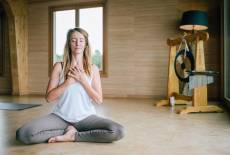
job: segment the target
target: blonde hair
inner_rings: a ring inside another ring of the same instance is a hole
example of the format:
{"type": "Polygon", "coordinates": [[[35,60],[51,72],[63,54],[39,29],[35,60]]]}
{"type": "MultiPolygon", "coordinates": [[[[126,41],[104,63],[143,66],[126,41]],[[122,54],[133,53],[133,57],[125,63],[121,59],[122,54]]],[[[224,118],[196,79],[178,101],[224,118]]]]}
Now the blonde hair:
{"type": "Polygon", "coordinates": [[[68,31],[65,45],[64,52],[63,60],[63,64],[62,77],[63,75],[66,79],[67,77],[68,71],[72,62],[71,44],[71,37],[74,32],[78,32],[82,34],[84,36],[85,40],[85,48],[83,52],[83,68],[88,76],[91,76],[91,51],[88,38],[88,34],[84,29],[77,27],[72,29],[71,29],[68,31]]]}

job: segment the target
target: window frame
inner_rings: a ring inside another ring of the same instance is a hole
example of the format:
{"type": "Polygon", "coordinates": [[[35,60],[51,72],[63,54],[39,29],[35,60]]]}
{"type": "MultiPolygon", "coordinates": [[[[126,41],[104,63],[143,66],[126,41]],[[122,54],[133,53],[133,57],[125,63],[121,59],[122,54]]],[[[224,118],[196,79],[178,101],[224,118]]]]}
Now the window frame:
{"type": "Polygon", "coordinates": [[[56,6],[50,6],[49,9],[49,36],[48,40],[49,40],[48,46],[49,51],[48,60],[48,66],[49,64],[48,71],[48,75],[50,75],[52,70],[53,64],[53,24],[53,14],[55,11],[72,10],[74,9],[76,11],[75,18],[76,16],[75,24],[76,26],[79,25],[79,20],[78,16],[79,14],[77,13],[79,9],[88,8],[98,7],[102,7],[103,9],[103,50],[102,62],[103,64],[102,69],[100,72],[100,76],[103,77],[108,77],[108,55],[107,36],[107,31],[106,24],[107,26],[106,13],[106,1],[102,1],[100,2],[86,2],[70,4],[66,5],[56,6]]]}

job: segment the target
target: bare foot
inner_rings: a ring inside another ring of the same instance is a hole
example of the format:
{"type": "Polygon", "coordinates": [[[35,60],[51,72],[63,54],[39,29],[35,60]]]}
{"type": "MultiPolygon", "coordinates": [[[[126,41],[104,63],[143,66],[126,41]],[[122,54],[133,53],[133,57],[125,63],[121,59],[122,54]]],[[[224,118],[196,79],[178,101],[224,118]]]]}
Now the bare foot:
{"type": "Polygon", "coordinates": [[[48,140],[48,143],[63,142],[71,142],[75,141],[75,134],[77,131],[74,126],[68,126],[67,128],[67,132],[63,135],[53,137],[48,140]]]}

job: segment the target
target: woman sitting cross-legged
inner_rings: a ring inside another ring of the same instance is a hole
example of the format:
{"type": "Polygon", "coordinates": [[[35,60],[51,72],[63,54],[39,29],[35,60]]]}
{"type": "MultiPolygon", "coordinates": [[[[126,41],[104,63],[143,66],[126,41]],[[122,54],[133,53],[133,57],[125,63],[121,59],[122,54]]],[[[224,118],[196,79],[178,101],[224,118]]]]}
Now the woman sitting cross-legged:
{"type": "Polygon", "coordinates": [[[95,65],[91,65],[91,56],[87,32],[79,27],[68,30],[64,53],[64,60],[55,64],[47,87],[46,100],[49,102],[56,100],[58,100],[51,114],[35,119],[19,128],[16,133],[16,139],[26,144],[31,144],[49,142],[47,143],[64,142],[112,142],[121,139],[124,135],[123,127],[119,124],[111,120],[97,116],[93,102],[100,104],[102,101],[102,91],[99,70],[95,65]]]}

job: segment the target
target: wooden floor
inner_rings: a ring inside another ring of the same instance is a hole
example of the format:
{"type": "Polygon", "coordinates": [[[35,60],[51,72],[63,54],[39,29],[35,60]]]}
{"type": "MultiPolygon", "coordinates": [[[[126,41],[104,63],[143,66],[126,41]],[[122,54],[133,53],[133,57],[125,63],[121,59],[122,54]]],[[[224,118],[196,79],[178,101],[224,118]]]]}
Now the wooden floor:
{"type": "Polygon", "coordinates": [[[53,104],[47,104],[42,97],[21,97],[1,96],[0,101],[28,103],[40,103],[44,104],[40,107],[19,111],[10,111],[0,110],[0,155],[141,155],[197,155],[230,155],[230,118],[227,112],[221,113],[214,113],[179,115],[174,113],[175,110],[170,107],[164,107],[158,108],[152,105],[156,103],[156,100],[144,99],[105,99],[103,104],[101,106],[97,106],[98,113],[122,124],[125,128],[125,137],[121,140],[114,143],[107,144],[91,143],[67,143],[47,144],[25,145],[20,143],[15,140],[15,131],[23,124],[37,117],[47,114],[51,111],[53,104]]]}

